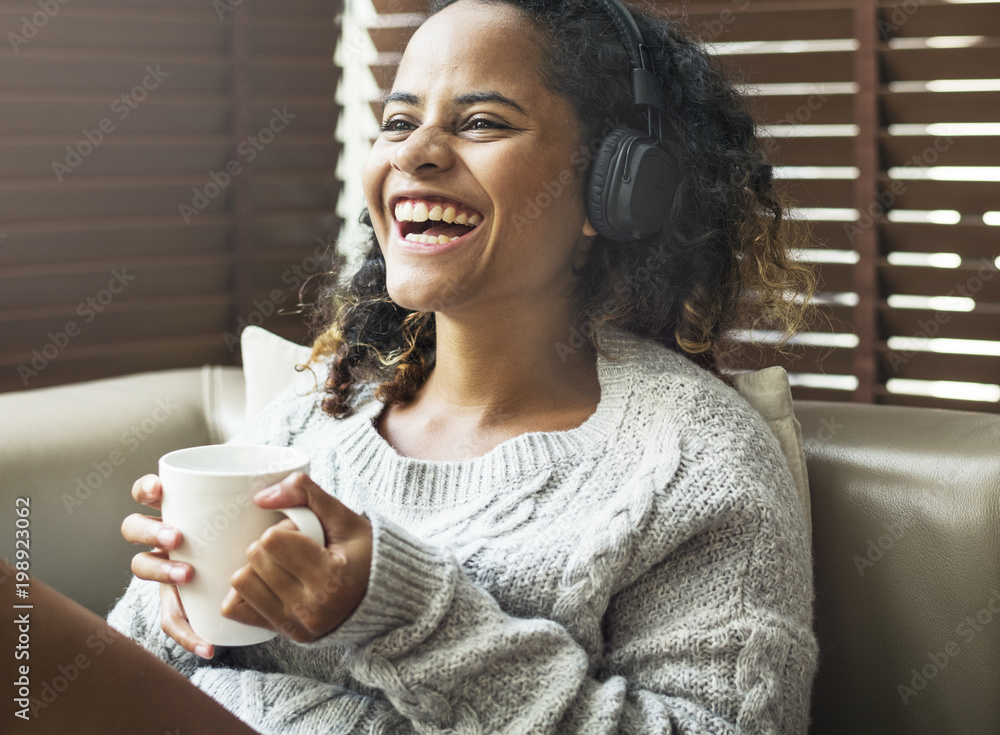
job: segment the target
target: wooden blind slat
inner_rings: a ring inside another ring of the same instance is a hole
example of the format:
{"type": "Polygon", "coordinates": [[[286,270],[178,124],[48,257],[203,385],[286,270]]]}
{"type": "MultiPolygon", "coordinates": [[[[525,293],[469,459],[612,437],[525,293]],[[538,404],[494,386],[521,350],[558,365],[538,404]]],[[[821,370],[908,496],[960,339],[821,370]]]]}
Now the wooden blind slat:
{"type": "Polygon", "coordinates": [[[883,347],[879,352],[880,366],[886,379],[894,378],[907,380],[948,381],[995,384],[1000,376],[1000,357],[964,354],[960,355],[930,352],[903,350],[889,350],[883,347]]]}
{"type": "Polygon", "coordinates": [[[748,346],[738,352],[738,363],[742,369],[756,370],[773,365],[780,365],[790,372],[824,373],[832,375],[849,375],[853,373],[853,349],[809,346],[796,346],[790,355],[780,354],[769,348],[760,349],[754,346],[748,346]]]}
{"type": "Polygon", "coordinates": [[[852,196],[852,181],[848,179],[785,179],[778,181],[779,189],[789,197],[792,202],[802,207],[821,207],[850,208],[854,203],[852,196]]]}
{"type": "Polygon", "coordinates": [[[849,136],[841,137],[790,137],[765,139],[764,146],[771,154],[771,159],[775,166],[842,166],[845,160],[850,160],[853,141],[849,136]]]}
{"type": "Polygon", "coordinates": [[[1000,310],[994,305],[989,305],[975,311],[967,312],[944,311],[929,309],[904,309],[881,307],[880,315],[885,335],[978,340],[996,340],[998,336],[998,323],[1000,323],[1000,310]]]}
{"type": "Polygon", "coordinates": [[[887,81],[954,79],[984,79],[996,78],[1000,64],[1000,45],[985,42],[984,45],[961,48],[884,49],[881,55],[887,81]]]}
{"type": "Polygon", "coordinates": [[[918,136],[885,136],[881,138],[882,149],[885,166],[925,166],[932,162],[934,166],[1000,166],[1000,136],[953,136],[955,137],[920,135],[918,136]]]}
{"type": "Polygon", "coordinates": [[[900,209],[925,210],[955,210],[966,213],[981,213],[996,210],[1000,201],[1000,181],[962,181],[891,179],[883,177],[880,183],[883,192],[895,192],[892,201],[894,207],[900,209]]]}
{"type": "Polygon", "coordinates": [[[948,252],[959,251],[965,256],[972,259],[985,258],[992,259],[1000,255],[1000,231],[981,222],[975,223],[964,223],[953,225],[945,225],[883,222],[879,225],[887,251],[918,252],[948,252]]]}
{"type": "Polygon", "coordinates": [[[884,3],[884,7],[880,8],[881,29],[884,39],[906,37],[922,38],[940,36],[1000,36],[1000,16],[995,5],[989,3],[977,4],[958,4],[954,3],[936,4],[922,2],[917,13],[913,7],[898,2],[884,3]]]}
{"type": "Polygon", "coordinates": [[[885,111],[884,124],[916,123],[925,124],[940,122],[996,122],[1000,104],[1000,91],[954,92],[941,93],[929,92],[904,92],[892,94],[883,93],[882,104],[885,111]]]}
{"type": "MultiPolygon", "coordinates": [[[[964,296],[960,289],[975,293],[975,299],[979,301],[1000,303],[1000,278],[992,261],[984,259],[984,262],[964,264],[958,268],[940,268],[930,267],[881,265],[879,271],[889,293],[928,296],[964,296]]],[[[994,337],[1000,340],[1000,320],[998,320],[994,337]]]]}
{"type": "Polygon", "coordinates": [[[761,95],[748,97],[748,102],[758,121],[766,125],[843,125],[852,123],[852,95],[846,94],[809,93],[804,94],[761,95]]]}
{"type": "Polygon", "coordinates": [[[710,9],[695,5],[691,7],[686,18],[679,23],[688,31],[707,42],[767,41],[829,39],[851,38],[852,31],[850,7],[817,8],[804,14],[800,7],[791,7],[787,2],[784,7],[773,5],[769,8],[757,1],[750,3],[718,3],[710,9]]]}

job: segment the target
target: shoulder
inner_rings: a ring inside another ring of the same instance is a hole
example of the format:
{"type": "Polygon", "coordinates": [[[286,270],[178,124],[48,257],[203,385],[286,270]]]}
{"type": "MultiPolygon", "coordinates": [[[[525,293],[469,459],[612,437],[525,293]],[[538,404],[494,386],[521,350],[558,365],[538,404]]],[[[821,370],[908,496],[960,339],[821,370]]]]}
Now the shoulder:
{"type": "Polygon", "coordinates": [[[674,474],[669,483],[672,490],[715,498],[709,505],[719,512],[739,506],[799,504],[797,492],[781,446],[762,415],[733,388],[687,358],[652,340],[627,335],[611,342],[622,350],[615,362],[628,374],[629,394],[624,403],[619,442],[628,442],[656,464],[672,466],[674,474]]]}
{"type": "Polygon", "coordinates": [[[712,444],[739,443],[745,439],[766,441],[771,433],[764,418],[732,387],[719,378],[682,355],[653,340],[619,332],[602,341],[611,349],[612,362],[627,372],[631,387],[625,411],[644,413],[645,423],[651,422],[663,429],[673,427],[689,440],[699,439],[712,444]]]}

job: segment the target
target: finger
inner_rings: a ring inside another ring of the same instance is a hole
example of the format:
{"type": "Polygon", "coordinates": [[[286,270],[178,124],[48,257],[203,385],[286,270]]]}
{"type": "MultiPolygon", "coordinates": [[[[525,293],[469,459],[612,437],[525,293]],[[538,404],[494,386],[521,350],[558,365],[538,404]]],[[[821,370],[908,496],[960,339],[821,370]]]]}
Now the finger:
{"type": "Polygon", "coordinates": [[[350,602],[356,595],[342,593],[355,593],[367,587],[367,576],[363,580],[357,563],[352,564],[341,546],[326,548],[320,547],[302,534],[275,526],[268,530],[259,542],[255,542],[247,553],[252,566],[262,580],[284,604],[285,613],[293,624],[312,634],[300,640],[307,641],[325,633],[344,620],[356,606],[350,602]]]}
{"type": "Polygon", "coordinates": [[[132,488],[132,495],[136,502],[149,506],[155,509],[159,509],[162,497],[162,487],[159,477],[154,474],[149,474],[137,479],[132,488]]]}
{"type": "Polygon", "coordinates": [[[224,599],[221,608],[224,617],[248,624],[263,627],[272,630],[288,630],[294,627],[287,616],[284,603],[263,581],[250,565],[246,565],[232,577],[232,588],[224,599]]]}
{"type": "Polygon", "coordinates": [[[135,555],[132,560],[131,567],[133,574],[141,579],[174,585],[175,584],[188,584],[193,576],[193,567],[186,563],[171,561],[165,557],[167,552],[156,550],[152,552],[145,552],[135,555]]]}
{"type": "Polygon", "coordinates": [[[131,543],[149,546],[157,546],[169,550],[178,548],[182,540],[182,535],[180,531],[163,523],[160,518],[134,513],[125,518],[121,527],[121,532],[124,538],[131,543]]]}
{"type": "MultiPolygon", "coordinates": [[[[286,527],[284,521],[266,530],[258,542],[254,542],[248,550],[248,557],[261,576],[270,584],[270,580],[258,567],[251,553],[261,557],[260,567],[264,568],[265,558],[268,564],[279,567],[283,572],[296,580],[298,586],[322,583],[328,575],[328,564],[332,552],[326,548],[321,547],[295,528],[286,527]]],[[[337,558],[344,561],[343,554],[337,551],[337,558]]],[[[276,592],[283,597],[282,592],[272,585],[276,592]]]]}
{"type": "Polygon", "coordinates": [[[271,556],[265,551],[259,542],[254,542],[248,550],[247,557],[250,563],[235,574],[232,579],[232,586],[243,597],[270,620],[274,620],[278,607],[284,608],[287,601],[298,599],[302,590],[301,582],[273,560],[271,556]]]}
{"type": "Polygon", "coordinates": [[[271,630],[275,630],[271,623],[259,613],[256,609],[240,596],[236,590],[231,588],[224,599],[221,607],[221,611],[224,617],[241,623],[271,630]]]}
{"type": "Polygon", "coordinates": [[[214,646],[197,635],[192,629],[184,611],[177,588],[170,585],[161,585],[161,626],[164,632],[188,651],[204,658],[212,658],[214,654],[214,646]]]}
{"type": "Polygon", "coordinates": [[[254,501],[258,506],[269,509],[278,509],[290,507],[308,507],[317,515],[323,526],[328,543],[356,532],[359,516],[333,496],[321,488],[306,473],[296,472],[285,478],[277,484],[263,490],[254,496],[254,501]]]}

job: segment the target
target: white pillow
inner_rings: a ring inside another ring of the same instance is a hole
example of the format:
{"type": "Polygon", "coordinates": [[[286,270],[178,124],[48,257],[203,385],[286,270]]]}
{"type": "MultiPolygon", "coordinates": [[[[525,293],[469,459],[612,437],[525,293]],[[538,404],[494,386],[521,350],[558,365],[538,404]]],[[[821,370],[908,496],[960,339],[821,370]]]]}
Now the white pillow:
{"type": "Polygon", "coordinates": [[[781,445],[797,488],[811,536],[811,505],[806,464],[801,433],[801,427],[793,412],[793,403],[786,370],[779,366],[773,366],[757,371],[733,375],[733,381],[736,389],[764,418],[781,445]]]}
{"type": "MultiPolygon", "coordinates": [[[[306,364],[311,356],[312,348],[294,343],[259,327],[250,325],[243,330],[241,340],[246,401],[246,424],[250,423],[268,403],[290,385],[300,386],[300,390],[304,394],[312,390],[316,383],[316,377],[308,370],[297,372],[294,366],[306,364]]],[[[321,385],[326,375],[318,375],[321,385]]]]}

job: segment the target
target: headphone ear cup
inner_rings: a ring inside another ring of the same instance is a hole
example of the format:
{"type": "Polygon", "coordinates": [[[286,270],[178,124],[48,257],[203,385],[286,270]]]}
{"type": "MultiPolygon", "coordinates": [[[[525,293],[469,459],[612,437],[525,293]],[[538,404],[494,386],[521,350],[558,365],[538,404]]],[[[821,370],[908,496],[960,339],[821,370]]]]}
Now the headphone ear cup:
{"type": "Polygon", "coordinates": [[[617,128],[606,136],[592,166],[587,186],[586,197],[586,205],[588,220],[601,237],[614,241],[624,241],[633,239],[631,233],[616,226],[616,218],[624,205],[626,212],[629,204],[621,201],[621,191],[617,184],[621,159],[625,154],[630,143],[635,138],[642,137],[636,132],[626,128],[617,128]]]}

